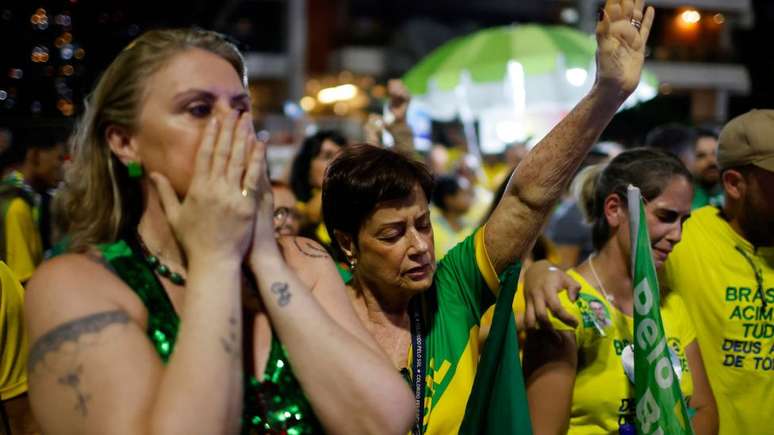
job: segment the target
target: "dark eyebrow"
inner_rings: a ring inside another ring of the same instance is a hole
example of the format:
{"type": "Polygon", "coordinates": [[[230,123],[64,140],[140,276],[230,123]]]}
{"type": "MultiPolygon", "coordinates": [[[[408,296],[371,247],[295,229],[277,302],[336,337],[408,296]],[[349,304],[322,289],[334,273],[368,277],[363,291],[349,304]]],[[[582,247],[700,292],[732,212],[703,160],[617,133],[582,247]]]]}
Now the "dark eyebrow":
{"type": "Polygon", "coordinates": [[[399,221],[394,221],[382,223],[378,228],[378,231],[380,231],[387,228],[399,226],[405,226],[405,222],[402,220],[397,220],[399,221]]]}
{"type": "MultiPolygon", "coordinates": [[[[196,98],[204,99],[211,102],[217,99],[216,95],[209,91],[201,89],[191,89],[179,93],[172,99],[177,103],[196,98]]],[[[249,102],[249,95],[245,92],[230,97],[229,100],[232,106],[234,103],[249,102]]]]}

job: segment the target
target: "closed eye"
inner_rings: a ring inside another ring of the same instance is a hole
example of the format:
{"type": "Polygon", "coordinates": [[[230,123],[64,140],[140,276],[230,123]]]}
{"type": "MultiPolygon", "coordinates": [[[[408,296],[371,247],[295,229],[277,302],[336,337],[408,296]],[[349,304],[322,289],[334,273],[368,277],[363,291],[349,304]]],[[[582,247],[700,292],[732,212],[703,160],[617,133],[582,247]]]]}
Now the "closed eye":
{"type": "Polygon", "coordinates": [[[188,113],[197,118],[202,118],[206,117],[210,115],[212,111],[212,106],[208,103],[204,103],[198,102],[200,103],[194,103],[189,105],[186,109],[188,113]]]}

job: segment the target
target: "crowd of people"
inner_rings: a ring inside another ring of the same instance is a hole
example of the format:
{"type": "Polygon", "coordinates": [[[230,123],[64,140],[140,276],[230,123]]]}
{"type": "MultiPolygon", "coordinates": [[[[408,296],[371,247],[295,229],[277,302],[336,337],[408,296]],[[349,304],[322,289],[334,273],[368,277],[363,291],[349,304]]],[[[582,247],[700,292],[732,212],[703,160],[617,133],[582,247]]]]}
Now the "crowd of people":
{"type": "Polygon", "coordinates": [[[509,405],[528,408],[534,434],[634,433],[636,416],[632,359],[634,299],[626,186],[641,188],[654,261],[661,283],[661,317],[693,431],[698,434],[774,434],[774,320],[774,110],[753,110],[729,121],[720,131],[670,124],[652,130],[641,147],[630,149],[598,138],[639,81],[654,12],[640,0],[607,0],[597,28],[597,77],[591,91],[532,149],[514,143],[495,171],[471,154],[448,163],[450,151],[439,146],[425,156],[416,151],[405,114],[411,97],[400,81],[389,82],[389,120],[374,116],[363,126],[367,143],[355,143],[334,130],[322,130],[305,139],[282,179],[269,180],[265,144],[255,138],[243,56],[223,35],[199,29],[147,31],[120,52],[97,82],[70,142],[16,131],[2,155],[0,194],[0,338],[0,434],[62,433],[453,434],[460,430],[504,274],[522,270],[513,309],[521,342],[527,403],[509,405]]]}

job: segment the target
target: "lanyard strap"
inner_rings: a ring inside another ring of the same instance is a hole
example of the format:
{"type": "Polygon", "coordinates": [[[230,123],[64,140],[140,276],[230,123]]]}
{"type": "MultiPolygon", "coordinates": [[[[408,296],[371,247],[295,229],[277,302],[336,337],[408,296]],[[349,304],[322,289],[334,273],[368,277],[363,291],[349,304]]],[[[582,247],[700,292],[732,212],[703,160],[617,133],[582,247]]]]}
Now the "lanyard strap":
{"type": "Polygon", "coordinates": [[[414,435],[422,435],[424,414],[426,363],[425,340],[423,328],[423,323],[420,296],[416,296],[410,303],[412,343],[413,347],[413,380],[412,385],[415,395],[416,421],[413,431],[414,435]]]}

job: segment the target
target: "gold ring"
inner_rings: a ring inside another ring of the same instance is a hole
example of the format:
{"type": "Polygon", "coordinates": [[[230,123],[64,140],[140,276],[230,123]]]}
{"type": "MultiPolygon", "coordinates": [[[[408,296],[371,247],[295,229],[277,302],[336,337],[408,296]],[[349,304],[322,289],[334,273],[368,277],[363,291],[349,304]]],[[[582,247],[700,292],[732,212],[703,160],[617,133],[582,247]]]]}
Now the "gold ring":
{"type": "Polygon", "coordinates": [[[634,27],[639,31],[641,27],[643,21],[633,18],[630,19],[630,24],[634,27]]]}
{"type": "Polygon", "coordinates": [[[248,196],[249,195],[253,197],[257,196],[256,195],[256,189],[246,187],[242,189],[241,193],[243,197],[247,198],[248,196]]]}

